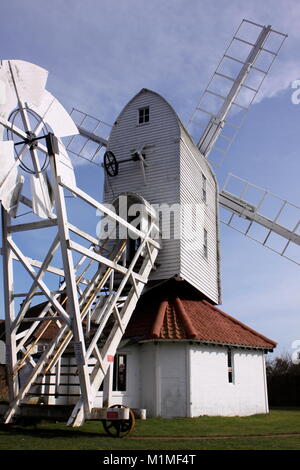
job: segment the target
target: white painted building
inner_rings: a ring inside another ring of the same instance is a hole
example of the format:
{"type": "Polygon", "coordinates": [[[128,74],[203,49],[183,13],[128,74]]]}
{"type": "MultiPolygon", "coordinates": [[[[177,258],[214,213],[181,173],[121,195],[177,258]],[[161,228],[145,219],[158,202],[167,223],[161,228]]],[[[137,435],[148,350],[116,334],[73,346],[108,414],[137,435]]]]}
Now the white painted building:
{"type": "MultiPolygon", "coordinates": [[[[172,281],[160,291],[158,301],[153,300],[153,292],[149,293],[140,301],[126,332],[118,353],[126,365],[126,377],[122,381],[122,387],[117,387],[116,380],[111,403],[121,403],[133,408],[147,409],[147,416],[178,417],[194,417],[203,415],[244,416],[259,413],[269,413],[268,404],[265,365],[265,354],[273,349],[276,344],[223,312],[198,296],[194,291],[191,296],[187,284],[181,283],[177,288],[173,285],[178,281],[172,281]],[[187,296],[194,300],[185,300],[187,296]],[[177,298],[175,292],[180,293],[177,298]]],[[[102,392],[99,392],[99,405],[102,406],[102,392]]]]}
{"type": "MultiPolygon", "coordinates": [[[[124,391],[114,391],[112,403],[118,404],[122,403],[133,408],[146,409],[148,417],[160,416],[169,418],[174,417],[195,417],[203,415],[214,416],[244,416],[259,413],[269,413],[265,374],[264,351],[238,348],[233,351],[233,356],[235,375],[234,383],[228,382],[227,367],[227,348],[220,346],[209,346],[198,343],[191,344],[186,341],[174,342],[165,340],[157,342],[152,341],[136,346],[124,346],[119,352],[126,355],[128,367],[128,388],[124,391]]],[[[99,406],[103,405],[99,394],[99,406]]]]}

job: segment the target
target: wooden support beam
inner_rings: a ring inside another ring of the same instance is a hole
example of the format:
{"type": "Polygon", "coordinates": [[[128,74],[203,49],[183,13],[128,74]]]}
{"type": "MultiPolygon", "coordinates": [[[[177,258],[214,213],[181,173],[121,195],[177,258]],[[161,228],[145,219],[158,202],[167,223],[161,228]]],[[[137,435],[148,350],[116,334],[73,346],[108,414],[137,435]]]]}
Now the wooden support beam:
{"type": "Polygon", "coordinates": [[[10,225],[8,228],[9,232],[11,233],[27,231],[45,228],[52,227],[57,225],[56,219],[47,219],[42,221],[27,223],[14,225],[10,225]]]}
{"type": "MultiPolygon", "coordinates": [[[[52,304],[66,324],[70,326],[71,325],[71,321],[69,316],[57,300],[52,297],[51,292],[48,288],[43,281],[38,279],[37,282],[38,285],[48,299],[52,304]]],[[[34,281],[36,278],[36,273],[33,269],[28,260],[22,253],[16,245],[11,239],[9,243],[11,248],[24,267],[33,279],[34,281]]]]}

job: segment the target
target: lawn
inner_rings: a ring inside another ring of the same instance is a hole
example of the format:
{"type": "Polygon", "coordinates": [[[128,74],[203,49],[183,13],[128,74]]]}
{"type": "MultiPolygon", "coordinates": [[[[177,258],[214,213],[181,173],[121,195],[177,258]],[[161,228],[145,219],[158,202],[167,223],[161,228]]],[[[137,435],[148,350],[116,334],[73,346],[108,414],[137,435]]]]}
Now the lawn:
{"type": "Polygon", "coordinates": [[[87,422],[80,428],[67,428],[64,423],[41,422],[36,425],[24,426],[0,426],[0,450],[143,450],[236,450],[240,449],[257,450],[300,450],[300,408],[296,409],[272,409],[269,415],[256,415],[249,417],[209,417],[168,419],[156,418],[137,421],[134,431],[127,437],[120,439],[109,437],[105,434],[101,423],[93,421],[87,422]],[[278,436],[283,434],[289,434],[289,436],[278,436]]]}

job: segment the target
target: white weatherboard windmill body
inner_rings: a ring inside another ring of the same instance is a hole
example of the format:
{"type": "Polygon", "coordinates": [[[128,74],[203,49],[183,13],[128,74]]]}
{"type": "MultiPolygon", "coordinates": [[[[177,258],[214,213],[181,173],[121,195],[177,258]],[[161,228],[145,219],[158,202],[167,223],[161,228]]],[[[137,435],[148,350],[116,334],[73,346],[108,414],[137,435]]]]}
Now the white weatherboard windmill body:
{"type": "MultiPolygon", "coordinates": [[[[244,233],[251,237],[252,229],[257,223],[267,231],[262,242],[265,246],[274,232],[287,241],[281,253],[286,257],[290,246],[299,245],[298,220],[292,229],[280,223],[282,213],[291,205],[284,201],[272,219],[263,210],[270,194],[231,176],[221,193],[207,158],[213,151],[226,151],[220,142],[230,143],[241,124],[241,115],[254,99],[286,36],[270,28],[244,20],[224,55],[189,124],[194,142],[169,104],[155,92],[143,88],[125,107],[112,127],[108,140],[100,136],[101,122],[74,109],[70,117],[45,88],[47,73],[38,67],[21,61],[1,61],[0,77],[7,96],[0,105],[0,123],[6,131],[1,146],[0,195],[2,203],[4,284],[6,319],[7,366],[9,374],[10,403],[3,420],[8,423],[21,413],[23,405],[35,399],[51,406],[61,404],[73,406],[68,424],[77,425],[98,414],[93,410],[104,404],[120,403],[135,408],[145,408],[154,416],[196,416],[200,414],[248,414],[268,411],[263,355],[276,344],[215,308],[220,302],[219,205],[227,210],[231,218],[225,222],[232,227],[236,217],[248,222],[244,233]],[[66,191],[102,213],[127,231],[127,238],[100,240],[69,221],[66,201],[66,191]],[[105,179],[104,202],[113,203],[114,211],[96,201],[77,187],[72,164],[60,138],[74,134],[66,149],[96,164],[101,147],[106,150],[104,156],[105,179]],[[54,237],[43,260],[32,259],[15,241],[14,235],[50,229],[54,237]],[[32,279],[32,285],[23,294],[14,290],[14,265],[17,260],[32,279]],[[12,221],[22,205],[29,206],[36,218],[21,224],[12,221]],[[49,288],[45,280],[50,273],[63,279],[58,289],[49,288]],[[137,225],[134,219],[133,204],[139,204],[142,214],[137,225]],[[232,181],[243,182],[239,194],[231,190],[232,181]],[[163,206],[173,209],[168,220],[164,219],[163,206]],[[236,43],[246,48],[243,56],[235,49],[236,43]],[[129,211],[123,213],[121,196],[125,198],[129,211]],[[29,173],[31,194],[24,194],[29,173]],[[33,305],[38,295],[46,299],[43,304],[33,305]],[[161,213],[160,241],[158,235],[158,217],[161,213]],[[23,302],[16,312],[16,301],[20,297],[23,302]],[[221,371],[219,376],[210,374],[211,370],[221,371]],[[104,391],[98,392],[105,377],[104,391]],[[239,374],[242,369],[247,371],[246,377],[239,374]],[[249,35],[241,35],[244,27],[249,35]]],[[[108,432],[127,432],[133,423],[128,411],[122,424],[107,426],[108,432]]]]}

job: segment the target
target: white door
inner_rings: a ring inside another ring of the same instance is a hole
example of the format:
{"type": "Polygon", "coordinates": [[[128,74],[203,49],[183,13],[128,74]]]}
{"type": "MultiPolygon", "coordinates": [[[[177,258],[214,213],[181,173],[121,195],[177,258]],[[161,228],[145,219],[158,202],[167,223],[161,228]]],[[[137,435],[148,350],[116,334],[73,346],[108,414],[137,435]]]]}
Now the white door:
{"type": "Polygon", "coordinates": [[[161,401],[161,417],[183,417],[187,416],[187,398],[186,363],[186,353],[185,344],[168,343],[161,345],[160,352],[160,379],[161,401]]]}

